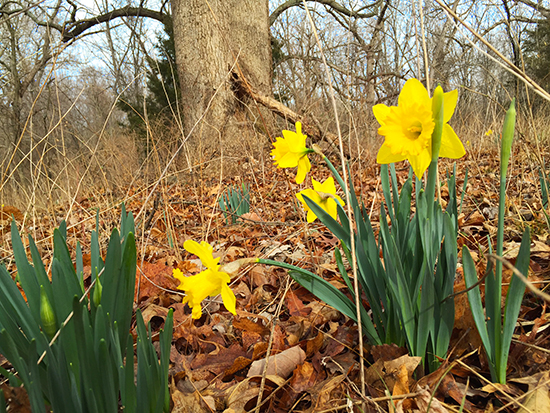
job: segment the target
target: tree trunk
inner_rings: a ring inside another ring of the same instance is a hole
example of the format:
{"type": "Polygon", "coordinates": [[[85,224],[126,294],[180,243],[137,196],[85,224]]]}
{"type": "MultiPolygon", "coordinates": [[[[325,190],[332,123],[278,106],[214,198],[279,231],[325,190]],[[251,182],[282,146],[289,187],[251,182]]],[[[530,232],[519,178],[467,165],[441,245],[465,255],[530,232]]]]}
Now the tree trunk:
{"type": "Polygon", "coordinates": [[[247,103],[233,80],[232,72],[241,72],[252,86],[267,95],[271,95],[271,54],[269,26],[268,0],[240,0],[236,1],[218,0],[172,0],[172,7],[177,65],[181,88],[181,105],[184,121],[184,131],[192,146],[195,164],[220,156],[234,165],[235,157],[246,156],[246,130],[243,126],[246,111],[256,114],[256,109],[251,105],[247,108],[247,103]]]}

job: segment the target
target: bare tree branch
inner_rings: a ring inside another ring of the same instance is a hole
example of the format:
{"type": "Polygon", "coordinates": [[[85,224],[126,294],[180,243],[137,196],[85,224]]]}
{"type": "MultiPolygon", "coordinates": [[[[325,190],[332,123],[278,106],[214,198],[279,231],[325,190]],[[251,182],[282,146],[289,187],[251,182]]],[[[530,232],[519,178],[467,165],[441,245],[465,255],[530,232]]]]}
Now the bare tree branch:
{"type": "MultiPolygon", "coordinates": [[[[77,21],[72,20],[70,23],[67,23],[63,26],[49,22],[40,21],[33,16],[29,15],[38,25],[52,28],[58,31],[62,34],[62,42],[66,43],[76,38],[92,27],[121,17],[145,17],[154,19],[164,23],[168,15],[164,13],[154,10],[138,7],[125,6],[125,7],[108,12],[98,16],[77,21]]],[[[74,8],[71,17],[74,18],[75,12],[74,8]]]]}
{"type": "Polygon", "coordinates": [[[550,8],[543,7],[540,3],[542,2],[540,2],[536,3],[530,0],[514,0],[515,3],[521,3],[530,7],[536,10],[547,19],[550,19],[550,8]]]}
{"type": "MultiPolygon", "coordinates": [[[[331,8],[340,14],[345,15],[349,17],[362,18],[370,18],[375,16],[378,14],[377,11],[366,13],[361,13],[347,9],[336,1],[334,0],[307,0],[322,4],[323,4],[331,8]]],[[[302,0],[289,0],[277,7],[270,16],[270,26],[274,23],[279,16],[285,11],[293,7],[300,6],[302,5],[302,0]]],[[[375,8],[379,6],[382,0],[377,0],[370,5],[364,7],[361,9],[370,8],[375,8]]]]}

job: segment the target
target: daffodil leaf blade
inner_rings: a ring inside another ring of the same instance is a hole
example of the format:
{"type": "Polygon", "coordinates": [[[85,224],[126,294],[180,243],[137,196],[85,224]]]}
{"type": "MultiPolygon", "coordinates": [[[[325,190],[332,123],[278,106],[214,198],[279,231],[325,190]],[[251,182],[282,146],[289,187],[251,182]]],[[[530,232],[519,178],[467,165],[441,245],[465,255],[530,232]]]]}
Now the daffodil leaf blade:
{"type": "Polygon", "coordinates": [[[342,255],[339,249],[335,248],[334,252],[335,256],[335,260],[337,265],[337,267],[348,289],[352,294],[353,297],[354,292],[354,288],[343,263],[342,255]]]}
{"type": "MultiPolygon", "coordinates": [[[[398,183],[396,174],[395,165],[396,164],[392,163],[391,162],[390,167],[391,187],[393,202],[394,215],[397,215],[399,207],[399,200],[398,183]]],[[[388,208],[392,207],[388,204],[388,208]]]]}
{"type": "MultiPolygon", "coordinates": [[[[500,360],[501,364],[500,367],[501,371],[506,371],[506,367],[510,345],[515,328],[526,286],[522,280],[514,274],[511,280],[506,299],[504,320],[503,325],[502,354],[500,360]]],[[[520,273],[526,276],[528,275],[530,256],[530,230],[528,226],[524,232],[516,262],[516,267],[520,273]]]]}
{"type": "Polygon", "coordinates": [[[392,222],[395,220],[391,206],[392,205],[391,194],[389,179],[389,175],[388,168],[387,164],[382,164],[381,167],[381,182],[382,190],[385,202],[392,222]]]}
{"type": "Polygon", "coordinates": [[[304,200],[308,206],[324,225],[339,239],[343,242],[349,247],[350,243],[350,236],[349,227],[344,228],[340,223],[330,216],[327,212],[311,199],[305,195],[302,196],[304,200]]]}
{"type": "Polygon", "coordinates": [[[385,271],[387,283],[388,295],[389,293],[388,302],[394,302],[397,316],[405,330],[405,336],[412,349],[415,344],[417,333],[414,319],[417,313],[416,308],[413,304],[412,298],[417,292],[412,289],[413,285],[409,281],[405,275],[402,258],[399,252],[395,241],[390,232],[384,213],[381,213],[380,224],[380,235],[382,243],[382,250],[384,258],[385,271]]]}
{"type": "Polygon", "coordinates": [[[474,286],[478,282],[477,271],[473,260],[467,247],[463,246],[462,251],[465,286],[470,290],[468,290],[467,294],[474,321],[488,356],[492,363],[494,362],[494,354],[492,342],[489,337],[487,326],[485,320],[485,314],[482,303],[480,290],[478,285],[474,286]]]}
{"type": "Polygon", "coordinates": [[[349,228],[349,219],[347,215],[342,206],[338,203],[337,206],[337,215],[340,220],[342,228],[349,228]]]}
{"type": "MultiPolygon", "coordinates": [[[[357,316],[355,303],[339,290],[331,284],[322,278],[308,271],[297,268],[288,272],[292,278],[318,298],[348,317],[357,322],[357,316]]],[[[371,319],[365,309],[361,305],[360,309],[361,313],[362,324],[365,329],[364,332],[373,344],[381,344],[381,341],[371,319]]]]}
{"type": "Polygon", "coordinates": [[[367,215],[362,218],[357,220],[357,231],[356,254],[360,280],[378,325],[383,326],[387,325],[385,322],[387,313],[382,309],[388,309],[390,304],[388,300],[386,284],[386,275],[379,256],[379,247],[374,236],[373,230],[367,215]]]}
{"type": "MultiPolygon", "coordinates": [[[[423,278],[422,289],[422,293],[420,296],[420,308],[418,316],[418,328],[414,350],[416,355],[425,355],[429,336],[435,329],[435,299],[436,301],[435,289],[433,279],[429,273],[425,273],[423,278]]],[[[422,268],[424,272],[428,271],[429,266],[425,264],[422,268]]]]}

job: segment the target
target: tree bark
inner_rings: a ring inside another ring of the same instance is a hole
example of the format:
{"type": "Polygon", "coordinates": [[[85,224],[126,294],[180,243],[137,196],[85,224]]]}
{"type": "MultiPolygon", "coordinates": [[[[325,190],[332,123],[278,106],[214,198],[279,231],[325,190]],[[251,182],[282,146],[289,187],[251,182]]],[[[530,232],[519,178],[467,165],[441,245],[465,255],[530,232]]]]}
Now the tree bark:
{"type": "Polygon", "coordinates": [[[181,104],[184,120],[184,133],[197,147],[193,154],[214,157],[243,155],[243,125],[247,102],[232,73],[242,73],[254,88],[267,95],[271,95],[271,54],[269,26],[268,0],[241,0],[237,1],[217,0],[172,0],[172,8],[175,38],[176,57],[181,88],[181,104]]]}

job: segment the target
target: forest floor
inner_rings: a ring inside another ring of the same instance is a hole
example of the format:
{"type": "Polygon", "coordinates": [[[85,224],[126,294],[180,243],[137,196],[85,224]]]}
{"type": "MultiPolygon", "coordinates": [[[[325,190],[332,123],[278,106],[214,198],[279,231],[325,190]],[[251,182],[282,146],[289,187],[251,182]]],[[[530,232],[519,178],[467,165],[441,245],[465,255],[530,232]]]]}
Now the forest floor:
{"type": "MultiPolygon", "coordinates": [[[[257,165],[245,174],[224,180],[184,178],[161,184],[140,215],[151,188],[130,188],[125,197],[80,197],[67,217],[69,242],[81,241],[85,254],[98,207],[100,211],[100,238],[105,246],[111,229],[118,226],[121,201],[137,216],[138,267],[135,303],[155,333],[162,327],[169,308],[174,308],[174,331],[170,361],[171,394],[174,412],[252,412],[258,403],[259,388],[263,387],[260,412],[342,412],[361,411],[357,324],[320,301],[290,278],[286,270],[258,265],[243,269],[230,285],[237,298],[237,316],[233,316],[222,306],[220,297],[203,302],[203,317],[194,321],[171,274],[175,267],[190,275],[200,272],[200,262],[182,248],[185,240],[208,241],[223,264],[245,257],[262,257],[298,265],[319,274],[335,286],[344,287],[333,256],[339,240],[317,221],[308,225],[294,195],[298,191],[293,172],[277,169],[269,161],[264,165],[257,165]],[[228,187],[244,182],[250,186],[251,212],[229,225],[219,207],[219,198],[228,187]],[[266,372],[257,362],[273,355],[269,363],[278,370],[266,372]]],[[[472,411],[535,412],[550,411],[550,320],[544,301],[526,291],[510,353],[506,385],[491,385],[488,364],[464,293],[456,295],[456,320],[448,358],[436,372],[421,377],[418,359],[408,355],[406,349],[390,345],[372,346],[365,342],[365,411],[472,411]]],[[[526,225],[532,227],[531,259],[529,277],[542,291],[548,283],[550,258],[549,228],[543,213],[538,165],[528,144],[516,144],[509,179],[504,248],[512,262],[526,225]]],[[[495,245],[498,198],[499,157],[496,148],[467,146],[467,157],[457,161],[457,192],[462,196],[466,168],[469,174],[459,219],[459,247],[466,245],[472,253],[480,279],[485,270],[488,236],[495,245]]],[[[68,205],[58,205],[55,218],[50,215],[26,218],[14,207],[4,206],[2,256],[10,264],[9,221],[13,213],[20,227],[36,239],[47,264],[51,245],[52,221],[59,223],[67,214],[68,205]]],[[[378,222],[381,198],[380,166],[370,160],[352,164],[352,178],[357,192],[361,195],[374,223],[378,222]]],[[[465,289],[460,264],[456,276],[455,293],[465,289]]],[[[396,165],[401,184],[408,176],[408,167],[403,163],[396,165]]],[[[313,165],[317,177],[330,174],[321,162],[313,165]]],[[[441,176],[452,169],[452,163],[443,159],[440,165],[441,176]]],[[[505,270],[503,291],[512,273],[505,270]]],[[[24,397],[13,388],[13,397],[24,397]]],[[[444,202],[448,190],[441,188],[444,202]]]]}

